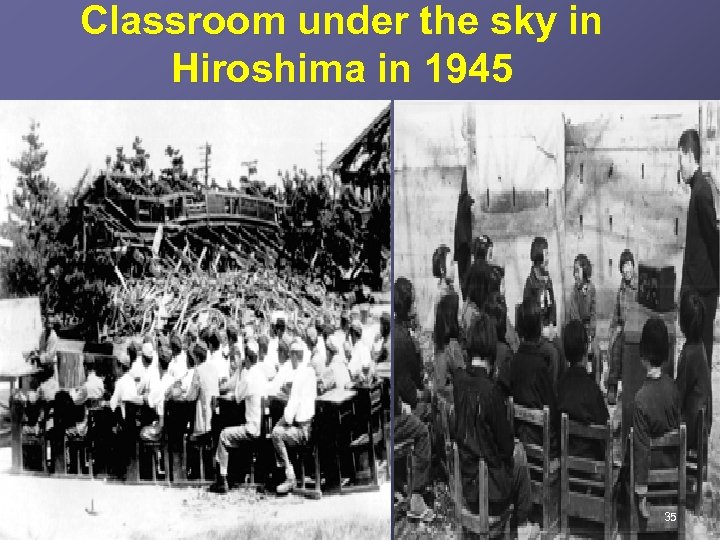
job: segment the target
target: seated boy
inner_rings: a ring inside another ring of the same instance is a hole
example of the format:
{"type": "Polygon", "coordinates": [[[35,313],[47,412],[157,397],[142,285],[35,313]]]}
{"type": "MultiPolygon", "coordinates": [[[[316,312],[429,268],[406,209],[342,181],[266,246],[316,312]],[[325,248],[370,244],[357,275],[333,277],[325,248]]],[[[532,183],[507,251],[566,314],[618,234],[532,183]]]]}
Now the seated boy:
{"type": "MultiPolygon", "coordinates": [[[[551,367],[548,363],[541,340],[542,324],[542,314],[533,298],[526,298],[522,304],[520,326],[523,339],[518,350],[504,372],[500,373],[498,382],[513,399],[516,404],[535,409],[542,409],[547,405],[550,410],[550,430],[551,458],[559,458],[559,417],[556,398],[551,378],[551,367]]],[[[543,438],[541,428],[520,423],[516,428],[516,436],[523,442],[542,446],[543,438]]]]}
{"type": "Polygon", "coordinates": [[[522,445],[515,443],[508,418],[504,397],[492,380],[493,366],[496,353],[497,332],[494,321],[487,314],[483,313],[474,318],[469,329],[467,346],[469,361],[466,370],[456,370],[453,376],[455,411],[455,424],[454,429],[458,443],[463,494],[467,506],[474,514],[479,512],[478,464],[480,459],[486,462],[488,469],[488,487],[489,511],[491,515],[500,515],[511,503],[515,505],[514,525],[526,525],[532,504],[530,478],[522,445]]]}
{"type": "Polygon", "coordinates": [[[637,283],[635,273],[635,264],[632,252],[626,248],[620,256],[619,266],[622,277],[616,298],[616,302],[610,325],[609,371],[607,383],[609,403],[613,404],[616,400],[618,382],[621,378],[623,335],[627,314],[628,304],[637,299],[637,283]]]}
{"type": "MultiPolygon", "coordinates": [[[[586,346],[587,340],[585,326],[578,320],[571,320],[565,327],[563,333],[563,344],[566,357],[570,365],[558,384],[558,406],[560,413],[567,413],[570,420],[586,424],[605,425],[609,417],[608,410],[601,391],[594,377],[587,372],[587,350],[586,346]]],[[[592,441],[580,438],[572,438],[570,442],[569,451],[571,455],[589,458],[599,461],[604,461],[605,449],[603,441],[592,441]]]]}
{"type": "Polygon", "coordinates": [[[640,358],[647,371],[646,379],[635,396],[633,416],[633,433],[635,493],[639,498],[638,508],[642,515],[647,517],[648,513],[646,497],[648,472],[649,468],[666,468],[677,466],[678,459],[676,449],[654,450],[651,457],[649,450],[650,439],[659,437],[680,427],[680,403],[679,394],[675,383],[662,369],[662,365],[668,358],[669,341],[667,329],[663,321],[657,318],[651,318],[645,324],[642,331],[640,345],[640,358]]]}

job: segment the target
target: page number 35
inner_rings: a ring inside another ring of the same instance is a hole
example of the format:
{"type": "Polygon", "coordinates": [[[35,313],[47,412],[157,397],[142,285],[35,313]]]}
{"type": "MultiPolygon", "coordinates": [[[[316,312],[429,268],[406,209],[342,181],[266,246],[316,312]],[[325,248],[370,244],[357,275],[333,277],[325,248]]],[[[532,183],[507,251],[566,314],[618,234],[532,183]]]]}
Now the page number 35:
{"type": "Polygon", "coordinates": [[[665,512],[665,521],[668,522],[675,522],[677,518],[676,513],[674,512],[665,512]]]}

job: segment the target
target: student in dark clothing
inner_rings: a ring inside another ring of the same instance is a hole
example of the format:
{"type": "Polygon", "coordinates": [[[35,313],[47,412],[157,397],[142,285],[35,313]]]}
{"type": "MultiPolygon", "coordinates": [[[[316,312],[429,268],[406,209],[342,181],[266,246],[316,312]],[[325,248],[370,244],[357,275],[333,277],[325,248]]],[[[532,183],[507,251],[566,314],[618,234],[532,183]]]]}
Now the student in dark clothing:
{"type": "MultiPolygon", "coordinates": [[[[560,453],[559,436],[559,416],[556,397],[551,378],[552,367],[542,349],[541,340],[542,314],[537,305],[532,299],[526,298],[522,305],[520,322],[523,339],[518,350],[504,373],[500,373],[498,382],[513,399],[516,404],[535,409],[542,409],[547,405],[550,410],[550,434],[551,458],[558,458],[560,453]]],[[[542,446],[543,440],[541,428],[521,424],[516,427],[516,436],[523,442],[542,446]]]]}
{"type": "Polygon", "coordinates": [[[506,339],[507,329],[507,310],[504,299],[498,292],[492,293],[488,302],[487,302],[485,311],[494,321],[497,332],[497,340],[495,360],[495,364],[492,376],[494,380],[498,379],[500,373],[509,369],[509,365],[513,357],[513,352],[506,339]]]}
{"type": "MultiPolygon", "coordinates": [[[[582,322],[578,320],[572,320],[565,327],[563,331],[563,341],[565,354],[570,366],[561,379],[558,385],[558,406],[560,413],[567,413],[570,420],[586,424],[605,425],[609,417],[608,410],[601,391],[594,377],[587,372],[587,350],[586,346],[587,340],[586,330],[582,322]]],[[[602,441],[592,441],[581,438],[571,438],[569,451],[571,455],[585,457],[600,461],[604,460],[606,447],[602,441]]]]}
{"type": "Polygon", "coordinates": [[[625,249],[621,254],[619,262],[619,268],[622,278],[616,297],[616,301],[610,325],[609,372],[607,382],[609,404],[614,404],[616,400],[617,386],[622,374],[622,358],[624,342],[624,327],[627,316],[629,305],[637,299],[637,282],[634,257],[630,249],[625,249]]]}
{"type": "Polygon", "coordinates": [[[697,429],[696,424],[698,412],[704,407],[706,408],[705,422],[709,433],[712,416],[712,393],[711,378],[705,354],[705,349],[702,339],[704,320],[704,305],[696,293],[687,291],[681,296],[680,311],[680,327],[686,339],[680,355],[676,382],[680,398],[682,420],[687,424],[687,450],[697,450],[697,429]]]}
{"type": "Polygon", "coordinates": [[[473,248],[474,261],[471,266],[465,279],[466,280],[464,289],[469,293],[472,282],[476,282],[478,298],[476,298],[475,302],[478,308],[481,310],[490,290],[492,277],[492,269],[488,262],[492,257],[493,244],[491,239],[485,235],[482,236],[474,239],[473,248]]]}
{"type": "Polygon", "coordinates": [[[495,355],[496,333],[494,322],[487,314],[483,313],[473,319],[468,338],[468,356],[470,360],[466,369],[454,372],[455,425],[454,429],[460,460],[460,475],[465,503],[472,512],[478,513],[478,467],[480,458],[485,461],[488,469],[488,489],[489,509],[490,515],[500,515],[512,502],[515,506],[514,525],[525,525],[532,505],[530,479],[522,444],[516,447],[507,416],[507,410],[504,397],[494,384],[491,377],[495,355]]]}
{"type": "Polygon", "coordinates": [[[690,290],[696,291],[705,308],[705,317],[703,329],[703,338],[708,366],[712,362],[713,340],[713,330],[720,287],[720,257],[719,253],[720,243],[713,189],[700,168],[701,150],[700,138],[697,130],[692,129],[684,131],[678,142],[680,173],[684,180],[691,188],[687,217],[686,238],[683,261],[681,285],[681,291],[690,290]]]}
{"type": "Polygon", "coordinates": [[[557,335],[557,310],[552,281],[548,272],[549,258],[549,248],[547,240],[543,237],[535,237],[531,245],[531,255],[532,267],[526,282],[523,294],[523,300],[529,299],[538,306],[541,313],[541,338],[539,342],[541,349],[552,366],[551,376],[554,389],[556,388],[557,382],[565,369],[565,361],[557,335]]]}
{"type": "Polygon", "coordinates": [[[669,468],[677,465],[678,456],[674,448],[669,451],[654,450],[651,457],[649,451],[650,439],[659,437],[680,427],[680,399],[675,383],[662,369],[663,362],[667,360],[669,345],[668,332],[664,322],[658,318],[651,318],[645,324],[642,331],[640,345],[640,358],[647,371],[645,382],[635,395],[633,417],[633,441],[634,455],[635,493],[640,499],[638,507],[641,514],[647,518],[648,512],[646,499],[648,472],[650,468],[669,468]]]}
{"type": "Polygon", "coordinates": [[[431,452],[430,438],[428,428],[417,415],[412,413],[413,409],[418,409],[423,385],[421,356],[407,327],[407,322],[412,309],[413,297],[412,286],[408,279],[400,277],[396,280],[394,290],[395,335],[393,340],[394,420],[394,443],[413,441],[414,446],[413,461],[413,481],[409,515],[418,519],[429,520],[433,519],[433,513],[427,506],[422,496],[429,483],[431,452]]]}

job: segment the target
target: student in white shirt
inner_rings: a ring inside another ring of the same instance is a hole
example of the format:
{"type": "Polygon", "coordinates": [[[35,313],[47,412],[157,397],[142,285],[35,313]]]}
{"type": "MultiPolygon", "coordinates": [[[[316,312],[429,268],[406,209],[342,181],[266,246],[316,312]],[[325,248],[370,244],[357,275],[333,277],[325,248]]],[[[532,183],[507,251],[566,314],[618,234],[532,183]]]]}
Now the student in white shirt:
{"type": "Polygon", "coordinates": [[[296,477],[288,455],[286,445],[294,446],[307,444],[310,436],[310,430],[315,411],[315,401],[317,397],[317,381],[314,369],[310,366],[302,362],[303,348],[301,343],[295,341],[291,348],[290,361],[295,372],[290,388],[288,401],[282,417],[275,426],[272,432],[272,438],[278,466],[285,469],[286,480],[276,488],[279,495],[294,490],[296,477]]]}
{"type": "Polygon", "coordinates": [[[194,348],[194,356],[198,364],[194,369],[193,378],[189,389],[184,398],[188,401],[196,401],[196,413],[194,427],[194,434],[197,435],[209,433],[211,429],[212,412],[212,396],[219,396],[219,378],[214,366],[206,361],[207,355],[207,350],[203,343],[197,343],[194,348]]]}
{"type": "Polygon", "coordinates": [[[320,378],[327,363],[327,353],[324,342],[321,347],[316,328],[311,326],[307,330],[307,344],[310,349],[311,353],[310,363],[315,370],[318,378],[320,378]]]}
{"type": "Polygon", "coordinates": [[[290,351],[293,343],[293,339],[289,333],[285,333],[279,345],[278,350],[279,365],[276,373],[269,384],[269,394],[276,395],[282,392],[287,383],[291,382],[295,371],[290,360],[290,351]]]}
{"type": "Polygon", "coordinates": [[[217,330],[215,330],[210,332],[208,339],[208,363],[213,365],[218,375],[219,382],[223,380],[227,381],[230,377],[229,360],[225,358],[220,347],[220,339],[217,330]]]}
{"type": "Polygon", "coordinates": [[[134,378],[130,373],[130,358],[121,355],[118,360],[122,374],[120,378],[116,381],[114,392],[110,400],[110,408],[113,412],[119,405],[124,419],[125,417],[125,407],[124,402],[131,401],[139,405],[142,404],[142,399],[137,392],[137,386],[134,378]]]}
{"type": "Polygon", "coordinates": [[[159,379],[159,373],[157,369],[157,365],[153,366],[153,360],[155,356],[155,352],[153,346],[148,342],[143,344],[141,352],[141,360],[143,368],[140,374],[140,379],[137,385],[137,391],[140,396],[144,395],[149,392],[153,379],[159,379]]]}
{"type": "Polygon", "coordinates": [[[342,344],[338,343],[336,336],[331,335],[326,342],[328,362],[322,374],[321,381],[321,387],[323,392],[336,388],[347,388],[351,383],[350,376],[344,356],[341,352],[342,344]]]}
{"type": "Polygon", "coordinates": [[[374,363],[372,360],[370,351],[367,346],[362,340],[362,326],[359,321],[354,321],[350,330],[350,337],[352,344],[352,348],[350,361],[348,367],[351,377],[356,380],[361,380],[365,382],[372,378],[374,371],[374,363]]]}
{"type": "Polygon", "coordinates": [[[158,440],[161,436],[164,423],[164,407],[165,401],[169,396],[174,380],[170,375],[168,371],[171,359],[171,352],[164,348],[159,351],[158,358],[158,376],[150,378],[151,382],[147,395],[144,398],[147,405],[154,409],[158,416],[158,419],[150,425],[142,428],[140,435],[142,439],[150,441],[158,440]]]}
{"type": "Polygon", "coordinates": [[[274,312],[272,315],[270,332],[271,336],[269,340],[267,353],[263,361],[263,367],[268,379],[272,379],[277,371],[279,362],[278,353],[279,344],[285,332],[285,315],[281,312],[274,312]]]}
{"type": "Polygon", "coordinates": [[[90,357],[85,363],[87,373],[85,382],[73,392],[73,400],[76,405],[81,405],[90,400],[98,400],[102,399],[105,391],[103,379],[98,376],[95,371],[94,360],[90,357]]]}
{"type": "Polygon", "coordinates": [[[172,359],[168,368],[168,373],[173,380],[182,380],[188,370],[187,356],[185,351],[183,349],[182,340],[177,334],[173,334],[170,340],[170,345],[172,353],[172,359]]]}
{"type": "Polygon", "coordinates": [[[237,402],[245,401],[245,424],[225,428],[221,431],[216,452],[216,461],[219,468],[216,483],[208,489],[217,493],[227,493],[228,489],[227,478],[227,472],[229,461],[228,449],[239,447],[245,441],[258,437],[261,431],[262,411],[262,399],[267,393],[267,381],[262,368],[258,363],[258,355],[259,349],[256,341],[249,341],[245,353],[245,369],[243,375],[238,378],[234,391],[234,397],[237,402]]]}

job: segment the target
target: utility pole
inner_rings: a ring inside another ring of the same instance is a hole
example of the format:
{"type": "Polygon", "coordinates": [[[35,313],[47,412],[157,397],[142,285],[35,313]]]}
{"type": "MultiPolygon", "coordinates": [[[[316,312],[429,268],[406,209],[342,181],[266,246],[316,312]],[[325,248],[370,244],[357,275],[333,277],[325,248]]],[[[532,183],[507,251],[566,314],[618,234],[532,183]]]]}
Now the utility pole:
{"type": "Polygon", "coordinates": [[[326,148],[322,139],[319,144],[319,149],[314,152],[319,156],[319,162],[320,178],[322,179],[324,175],[324,156],[326,152],[326,148]]]}
{"type": "Polygon", "coordinates": [[[209,173],[210,162],[211,146],[207,141],[205,145],[198,147],[202,151],[201,158],[203,160],[204,166],[205,186],[208,187],[209,173]]]}

